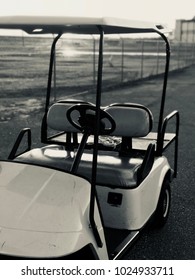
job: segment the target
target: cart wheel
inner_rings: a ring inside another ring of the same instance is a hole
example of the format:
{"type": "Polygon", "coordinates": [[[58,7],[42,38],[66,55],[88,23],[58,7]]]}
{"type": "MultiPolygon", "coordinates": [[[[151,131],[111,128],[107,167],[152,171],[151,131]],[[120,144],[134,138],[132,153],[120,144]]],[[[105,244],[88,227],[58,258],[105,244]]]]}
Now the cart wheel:
{"type": "Polygon", "coordinates": [[[153,227],[156,228],[160,228],[164,226],[168,218],[171,202],[171,195],[170,182],[167,180],[165,180],[162,187],[158,203],[155,214],[154,213],[153,227]]]}

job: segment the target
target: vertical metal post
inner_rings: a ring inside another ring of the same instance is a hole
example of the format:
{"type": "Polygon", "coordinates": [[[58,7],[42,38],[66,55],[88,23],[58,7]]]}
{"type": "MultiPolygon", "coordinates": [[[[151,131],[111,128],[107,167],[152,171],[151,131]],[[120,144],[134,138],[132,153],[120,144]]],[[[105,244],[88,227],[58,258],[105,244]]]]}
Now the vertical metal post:
{"type": "Polygon", "coordinates": [[[185,43],[185,67],[188,66],[188,57],[187,44],[187,40],[185,43]]]}
{"type": "Polygon", "coordinates": [[[185,50],[185,66],[188,66],[188,55],[189,57],[188,48],[188,43],[189,39],[188,41],[189,37],[189,22],[186,22],[187,26],[186,35],[185,50]]]}
{"type": "Polygon", "coordinates": [[[53,41],[50,54],[50,59],[49,70],[48,77],[47,90],[45,106],[45,113],[42,121],[41,130],[41,139],[42,143],[45,143],[47,140],[47,123],[46,118],[47,120],[47,114],[50,102],[51,89],[52,79],[52,75],[53,67],[55,56],[55,47],[57,42],[61,36],[63,34],[59,33],[53,41]]]}
{"type": "Polygon", "coordinates": [[[54,51],[54,74],[53,78],[54,88],[54,102],[56,102],[56,48],[54,51]]]}
{"type": "Polygon", "coordinates": [[[195,21],[194,19],[192,31],[193,32],[192,45],[192,64],[194,64],[195,62],[195,21]]]}
{"type": "Polygon", "coordinates": [[[57,42],[62,35],[61,33],[59,34],[58,34],[54,40],[51,48],[50,59],[49,71],[48,75],[47,92],[46,98],[45,113],[46,114],[48,110],[50,98],[51,91],[52,77],[53,67],[55,56],[55,47],[57,42]]]}
{"type": "Polygon", "coordinates": [[[92,229],[98,246],[101,247],[103,246],[94,218],[95,196],[96,198],[96,181],[97,167],[98,147],[99,130],[100,126],[100,111],[101,101],[102,81],[103,61],[103,50],[104,32],[102,27],[101,26],[97,26],[98,29],[100,33],[99,48],[98,72],[97,84],[96,101],[96,120],[95,124],[94,141],[93,160],[92,164],[91,185],[91,192],[90,207],[90,211],[89,215],[90,223],[92,229]]]}
{"type": "Polygon", "coordinates": [[[24,32],[22,30],[22,46],[25,47],[24,32]]]}
{"type": "Polygon", "coordinates": [[[169,42],[167,38],[164,34],[160,33],[159,34],[165,42],[166,44],[166,62],[165,66],[164,79],[162,93],[161,102],[159,118],[158,127],[157,145],[157,154],[160,155],[161,155],[162,151],[161,150],[161,139],[160,139],[162,127],[164,114],[164,109],[166,96],[166,92],[168,77],[169,69],[170,59],[170,55],[171,49],[170,51],[170,46],[169,42]]]}
{"type": "Polygon", "coordinates": [[[186,22],[187,24],[186,39],[186,43],[190,42],[189,41],[189,22],[186,22]]]}
{"type": "Polygon", "coordinates": [[[121,47],[121,83],[123,83],[124,75],[124,38],[121,37],[120,40],[121,38],[121,44],[122,42],[121,47]]]}
{"type": "Polygon", "coordinates": [[[182,64],[181,63],[182,67],[180,68],[184,68],[185,66],[185,44],[182,40],[181,45],[181,50],[182,64]]]}
{"type": "Polygon", "coordinates": [[[141,69],[140,76],[142,80],[143,77],[143,72],[144,58],[144,40],[142,40],[141,51],[141,69]]]}
{"type": "Polygon", "coordinates": [[[177,58],[178,62],[177,63],[178,70],[180,67],[180,48],[181,44],[179,41],[178,45],[177,58]]]}
{"type": "Polygon", "coordinates": [[[157,58],[156,71],[157,76],[159,72],[159,40],[157,40],[157,58]]]}
{"type": "Polygon", "coordinates": [[[95,87],[96,79],[96,40],[94,36],[92,34],[93,40],[93,84],[95,87]]]}

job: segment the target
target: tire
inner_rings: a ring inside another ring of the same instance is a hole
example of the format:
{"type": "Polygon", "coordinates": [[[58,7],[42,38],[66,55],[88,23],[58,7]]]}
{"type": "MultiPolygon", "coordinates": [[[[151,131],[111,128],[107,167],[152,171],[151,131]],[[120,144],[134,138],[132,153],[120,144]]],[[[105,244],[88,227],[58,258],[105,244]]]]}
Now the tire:
{"type": "Polygon", "coordinates": [[[158,203],[154,216],[153,225],[154,228],[160,228],[164,226],[167,221],[169,214],[171,203],[171,193],[170,182],[167,180],[165,180],[162,186],[162,187],[158,203]]]}

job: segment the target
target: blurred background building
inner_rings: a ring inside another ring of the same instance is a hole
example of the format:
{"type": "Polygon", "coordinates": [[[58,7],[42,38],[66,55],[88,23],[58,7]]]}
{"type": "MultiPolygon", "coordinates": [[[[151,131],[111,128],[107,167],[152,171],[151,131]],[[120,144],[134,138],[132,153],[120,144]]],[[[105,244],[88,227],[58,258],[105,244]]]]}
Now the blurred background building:
{"type": "Polygon", "coordinates": [[[191,43],[195,43],[195,17],[190,20],[183,20],[185,19],[176,20],[175,33],[175,39],[178,41],[191,43]]]}

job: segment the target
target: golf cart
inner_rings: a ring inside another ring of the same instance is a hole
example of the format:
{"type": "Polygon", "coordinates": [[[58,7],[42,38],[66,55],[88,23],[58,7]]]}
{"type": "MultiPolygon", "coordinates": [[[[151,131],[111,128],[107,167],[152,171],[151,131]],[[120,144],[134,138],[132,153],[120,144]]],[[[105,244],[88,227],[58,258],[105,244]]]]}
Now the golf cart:
{"type": "Polygon", "coordinates": [[[51,51],[45,107],[41,130],[41,147],[31,149],[31,128],[24,128],[19,134],[7,160],[0,160],[0,255],[2,259],[119,259],[149,223],[161,228],[166,223],[169,213],[171,198],[170,182],[177,176],[177,153],[178,145],[179,113],[174,111],[165,117],[164,112],[167,80],[169,68],[170,48],[163,26],[110,18],[98,18],[48,17],[1,17],[0,22],[0,28],[9,29],[20,29],[30,34],[57,34],[51,47],[51,51]],[[130,34],[132,33],[157,33],[164,40],[166,48],[166,61],[157,132],[152,132],[153,122],[153,115],[149,108],[141,104],[133,103],[118,103],[114,100],[106,106],[101,105],[103,58],[103,43],[105,34],[130,34]],[[55,102],[51,102],[51,87],[56,43],[64,33],[85,34],[99,35],[99,54],[97,78],[96,99],[95,103],[79,100],[62,100],[55,102]],[[173,167],[168,161],[165,152],[170,145],[174,147],[173,167]],[[18,153],[23,138],[27,138],[27,148],[22,152],[18,153]],[[167,124],[174,122],[174,132],[167,132],[167,124]]]}

